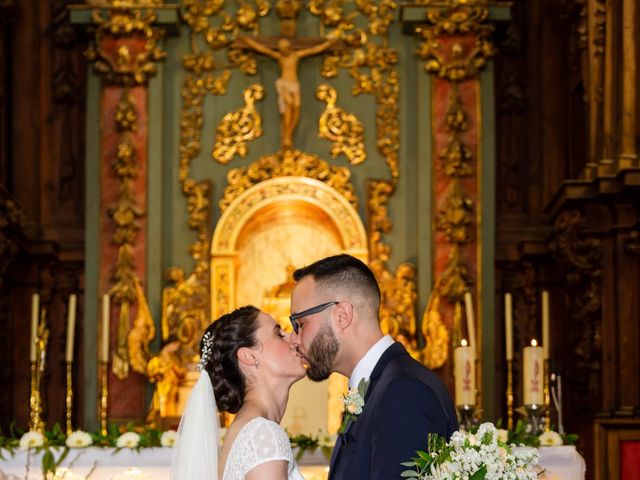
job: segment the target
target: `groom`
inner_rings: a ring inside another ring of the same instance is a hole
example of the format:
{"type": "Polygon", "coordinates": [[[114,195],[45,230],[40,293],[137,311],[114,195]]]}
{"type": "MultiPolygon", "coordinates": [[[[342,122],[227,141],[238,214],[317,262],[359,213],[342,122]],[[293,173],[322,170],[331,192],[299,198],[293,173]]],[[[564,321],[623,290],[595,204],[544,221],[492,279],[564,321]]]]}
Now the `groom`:
{"type": "Polygon", "coordinates": [[[339,255],[326,258],[293,272],[297,283],[292,294],[290,319],[294,330],[291,341],[308,363],[307,375],[313,381],[325,380],[334,371],[349,377],[349,388],[357,387],[362,379],[368,382],[363,411],[354,419],[353,415],[336,443],[331,461],[329,480],[356,479],[399,479],[402,471],[407,468],[400,465],[415,455],[415,450],[426,450],[428,433],[437,433],[448,439],[457,428],[456,414],[450,397],[445,387],[436,375],[411,357],[401,344],[382,334],[379,323],[380,290],[372,272],[362,261],[348,255],[339,255]]]}

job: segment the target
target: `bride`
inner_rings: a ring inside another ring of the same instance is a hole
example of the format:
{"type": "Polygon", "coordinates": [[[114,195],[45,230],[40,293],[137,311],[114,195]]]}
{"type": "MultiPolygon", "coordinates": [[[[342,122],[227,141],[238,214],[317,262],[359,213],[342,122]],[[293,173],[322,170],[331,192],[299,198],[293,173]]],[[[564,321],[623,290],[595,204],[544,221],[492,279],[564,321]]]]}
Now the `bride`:
{"type": "Polygon", "coordinates": [[[174,447],[171,470],[171,480],[235,480],[274,479],[303,480],[293,455],[287,434],[279,424],[285,410],[291,385],[306,375],[302,359],[289,342],[288,337],[271,317],[252,306],[246,306],[223,316],[206,329],[200,345],[200,376],[192,391],[180,424],[177,443],[174,447]],[[236,414],[234,421],[228,429],[221,450],[219,443],[218,409],[236,414]]]}

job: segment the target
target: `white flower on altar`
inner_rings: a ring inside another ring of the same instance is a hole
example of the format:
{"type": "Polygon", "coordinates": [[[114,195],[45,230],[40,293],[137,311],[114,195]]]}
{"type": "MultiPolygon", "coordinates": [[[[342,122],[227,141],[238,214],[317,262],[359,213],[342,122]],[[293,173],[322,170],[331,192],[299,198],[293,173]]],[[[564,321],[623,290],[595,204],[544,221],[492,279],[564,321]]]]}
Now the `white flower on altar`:
{"type": "Polygon", "coordinates": [[[38,431],[28,431],[20,438],[19,445],[22,450],[27,450],[31,448],[39,447],[43,445],[45,440],[44,436],[38,431]]]}
{"type": "Polygon", "coordinates": [[[126,432],[118,437],[116,443],[116,447],[121,448],[134,448],[138,447],[140,440],[140,435],[134,432],[126,432]]]}
{"type": "Polygon", "coordinates": [[[84,431],[80,430],[76,430],[69,435],[65,441],[65,444],[70,448],[81,448],[89,446],[93,443],[92,438],[90,434],[84,431]]]}
{"type": "Polygon", "coordinates": [[[563,440],[561,436],[557,432],[553,431],[545,432],[539,436],[540,444],[542,446],[558,446],[563,445],[563,440]]]}
{"type": "Polygon", "coordinates": [[[497,432],[498,440],[506,444],[508,441],[508,430],[502,429],[498,429],[497,432]]]}
{"type": "Polygon", "coordinates": [[[162,433],[161,437],[160,442],[163,447],[172,447],[175,445],[177,437],[177,432],[174,430],[169,430],[162,433]]]}

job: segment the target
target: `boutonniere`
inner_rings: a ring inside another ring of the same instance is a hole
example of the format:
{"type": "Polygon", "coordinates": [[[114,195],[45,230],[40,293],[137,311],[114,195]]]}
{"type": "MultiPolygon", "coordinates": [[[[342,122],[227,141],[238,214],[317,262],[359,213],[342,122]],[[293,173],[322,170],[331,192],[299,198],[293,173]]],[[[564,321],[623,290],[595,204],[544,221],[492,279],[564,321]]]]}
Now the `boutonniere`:
{"type": "Polygon", "coordinates": [[[339,433],[344,433],[350,422],[356,422],[359,416],[362,412],[365,404],[364,398],[368,387],[369,382],[363,378],[360,381],[357,387],[352,387],[343,397],[344,408],[342,425],[339,433]]]}

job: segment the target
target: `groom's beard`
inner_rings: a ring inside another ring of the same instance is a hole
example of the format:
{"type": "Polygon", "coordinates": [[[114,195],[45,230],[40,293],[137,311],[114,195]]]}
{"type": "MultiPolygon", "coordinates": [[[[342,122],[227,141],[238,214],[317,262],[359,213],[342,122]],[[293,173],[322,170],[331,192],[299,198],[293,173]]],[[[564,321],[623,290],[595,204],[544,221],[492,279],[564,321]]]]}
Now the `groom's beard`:
{"type": "Polygon", "coordinates": [[[306,373],[309,379],[316,381],[322,381],[328,378],[332,372],[333,364],[339,349],[339,343],[328,323],[324,323],[311,344],[308,352],[306,356],[309,365],[306,373]]]}

